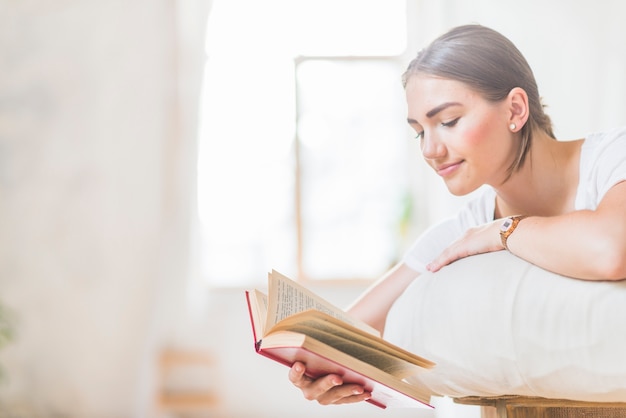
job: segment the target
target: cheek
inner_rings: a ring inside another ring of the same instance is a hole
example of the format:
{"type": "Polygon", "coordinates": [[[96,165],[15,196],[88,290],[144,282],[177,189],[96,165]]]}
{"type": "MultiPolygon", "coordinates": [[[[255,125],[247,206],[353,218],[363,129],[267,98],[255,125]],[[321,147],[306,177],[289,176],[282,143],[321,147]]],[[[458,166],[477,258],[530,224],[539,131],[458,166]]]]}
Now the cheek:
{"type": "Polygon", "coordinates": [[[486,175],[487,171],[500,170],[503,164],[507,165],[512,151],[510,141],[507,141],[506,132],[502,133],[494,123],[484,119],[480,122],[466,126],[463,132],[463,150],[458,150],[463,154],[466,159],[471,160],[473,169],[486,175]]]}
{"type": "Polygon", "coordinates": [[[489,141],[490,135],[490,130],[487,124],[473,124],[469,126],[466,126],[463,132],[463,137],[465,145],[473,149],[480,148],[486,143],[491,142],[489,141]]]}
{"type": "Polygon", "coordinates": [[[470,147],[475,148],[487,148],[487,151],[495,152],[498,147],[502,144],[502,137],[501,133],[490,119],[483,119],[465,127],[464,134],[465,143],[470,147]]]}

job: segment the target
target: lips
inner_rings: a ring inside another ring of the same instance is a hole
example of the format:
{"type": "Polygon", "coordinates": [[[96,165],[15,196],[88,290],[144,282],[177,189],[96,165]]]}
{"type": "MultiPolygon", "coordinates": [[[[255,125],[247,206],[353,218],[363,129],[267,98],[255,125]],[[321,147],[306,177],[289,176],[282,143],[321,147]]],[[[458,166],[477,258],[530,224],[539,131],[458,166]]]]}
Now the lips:
{"type": "Polygon", "coordinates": [[[447,176],[455,172],[461,165],[461,164],[465,161],[463,160],[452,163],[449,163],[440,165],[435,167],[435,172],[436,170],[437,174],[443,177],[447,176]]]}

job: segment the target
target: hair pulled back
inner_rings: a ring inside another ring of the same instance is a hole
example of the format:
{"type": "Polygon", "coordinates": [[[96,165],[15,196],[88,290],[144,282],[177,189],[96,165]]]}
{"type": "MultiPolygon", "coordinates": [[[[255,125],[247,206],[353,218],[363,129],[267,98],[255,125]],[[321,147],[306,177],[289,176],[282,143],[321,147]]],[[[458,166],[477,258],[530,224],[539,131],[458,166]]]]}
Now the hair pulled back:
{"type": "Polygon", "coordinates": [[[412,75],[421,74],[436,76],[461,82],[482,95],[486,100],[497,102],[505,99],[512,89],[516,87],[522,88],[528,96],[529,104],[529,118],[520,131],[521,135],[516,159],[509,169],[509,175],[519,169],[525,160],[531,146],[533,133],[540,129],[554,139],[551,120],[544,110],[533,73],[527,61],[515,45],[508,39],[496,31],[480,25],[464,25],[452,29],[435,40],[427,47],[419,52],[416,58],[411,62],[402,77],[402,81],[404,88],[412,75]]]}

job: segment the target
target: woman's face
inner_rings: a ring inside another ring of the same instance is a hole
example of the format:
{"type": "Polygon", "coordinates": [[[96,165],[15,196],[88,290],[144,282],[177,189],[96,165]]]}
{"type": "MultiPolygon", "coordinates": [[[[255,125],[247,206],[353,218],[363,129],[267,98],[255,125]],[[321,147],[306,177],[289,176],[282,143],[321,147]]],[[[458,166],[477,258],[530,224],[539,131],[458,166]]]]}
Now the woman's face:
{"type": "Polygon", "coordinates": [[[408,121],[418,135],[424,159],[443,179],[450,192],[455,195],[464,195],[473,191],[484,184],[499,186],[505,180],[516,151],[512,135],[509,129],[510,114],[507,100],[495,103],[485,100],[482,95],[469,88],[463,83],[453,80],[423,75],[414,75],[408,79],[405,90],[408,108],[408,121]]]}

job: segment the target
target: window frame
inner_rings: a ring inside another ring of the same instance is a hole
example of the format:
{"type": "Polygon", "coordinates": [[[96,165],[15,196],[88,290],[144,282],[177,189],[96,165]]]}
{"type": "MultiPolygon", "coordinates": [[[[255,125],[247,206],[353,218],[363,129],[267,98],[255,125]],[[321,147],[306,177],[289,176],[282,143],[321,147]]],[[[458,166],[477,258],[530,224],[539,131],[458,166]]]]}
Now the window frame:
{"type": "MultiPolygon", "coordinates": [[[[294,75],[295,117],[294,150],[294,207],[296,242],[296,280],[303,283],[312,283],[319,284],[327,282],[338,283],[346,283],[371,282],[372,278],[359,277],[349,278],[316,278],[307,273],[305,266],[304,254],[305,250],[304,228],[302,202],[302,148],[298,122],[302,113],[301,94],[297,75],[300,64],[312,61],[344,62],[375,61],[392,63],[400,68],[406,59],[406,49],[402,54],[392,55],[299,55],[294,58],[294,75]]],[[[400,73],[398,79],[400,83],[400,73]]]]}

